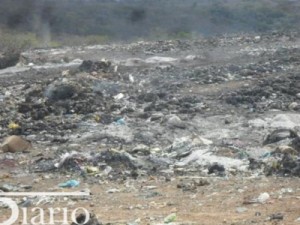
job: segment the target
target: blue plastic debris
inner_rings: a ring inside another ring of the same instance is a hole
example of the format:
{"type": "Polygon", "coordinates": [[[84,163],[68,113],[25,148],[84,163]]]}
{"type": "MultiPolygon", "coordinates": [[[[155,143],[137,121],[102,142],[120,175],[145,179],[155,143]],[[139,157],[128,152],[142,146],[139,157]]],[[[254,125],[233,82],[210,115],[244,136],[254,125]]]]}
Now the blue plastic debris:
{"type": "Polygon", "coordinates": [[[270,152],[268,152],[259,157],[262,158],[268,158],[272,156],[272,153],[270,152]]]}
{"type": "Polygon", "coordinates": [[[118,125],[125,125],[125,119],[123,118],[121,118],[117,120],[116,123],[118,125]]]}
{"type": "Polygon", "coordinates": [[[70,180],[64,183],[59,184],[59,187],[67,188],[70,187],[68,188],[72,187],[76,187],[79,186],[80,182],[76,180],[70,180]]]}

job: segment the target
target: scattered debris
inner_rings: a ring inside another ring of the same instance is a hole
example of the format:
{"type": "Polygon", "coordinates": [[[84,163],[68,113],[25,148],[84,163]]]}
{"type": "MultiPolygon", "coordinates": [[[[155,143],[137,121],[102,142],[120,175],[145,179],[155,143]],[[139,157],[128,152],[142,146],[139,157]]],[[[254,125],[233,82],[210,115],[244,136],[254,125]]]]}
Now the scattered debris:
{"type": "Polygon", "coordinates": [[[20,125],[14,122],[10,122],[8,126],[9,129],[15,130],[20,128],[20,125]]]}
{"type": "Polygon", "coordinates": [[[111,62],[104,59],[100,60],[102,61],[98,61],[84,60],[80,66],[79,65],[79,69],[80,71],[91,72],[104,72],[106,73],[110,71],[111,66],[111,62]]]}
{"type": "Polygon", "coordinates": [[[169,126],[176,128],[179,128],[184,129],[186,126],[184,122],[177,116],[176,115],[172,115],[172,116],[169,117],[171,118],[168,118],[167,122],[169,126]]]}
{"type": "Polygon", "coordinates": [[[123,118],[119,118],[121,119],[118,119],[115,123],[118,125],[125,125],[125,119],[123,118]]]}
{"type": "Polygon", "coordinates": [[[88,166],[85,168],[87,173],[90,174],[95,174],[99,173],[99,168],[91,166],[88,166]]]}
{"type": "Polygon", "coordinates": [[[270,196],[267,192],[263,192],[265,193],[262,193],[258,196],[257,201],[259,203],[263,204],[267,202],[270,198],[270,196]]]}
{"type": "Polygon", "coordinates": [[[113,188],[115,189],[110,189],[105,192],[109,194],[116,193],[120,192],[120,190],[118,189],[113,188]]]}
{"type": "Polygon", "coordinates": [[[266,192],[262,193],[256,198],[252,199],[245,199],[243,203],[246,204],[254,204],[258,203],[263,204],[267,203],[270,199],[270,195],[266,192]]]}
{"type": "Polygon", "coordinates": [[[174,222],[177,218],[177,217],[176,213],[173,213],[164,218],[164,223],[168,224],[174,222]]]}
{"type": "Polygon", "coordinates": [[[217,163],[212,164],[211,166],[209,166],[208,170],[208,174],[212,174],[213,173],[220,176],[223,176],[225,172],[225,170],[224,166],[217,163]]]}
{"type": "Polygon", "coordinates": [[[54,166],[59,169],[63,168],[71,170],[81,170],[80,166],[80,162],[86,161],[87,159],[87,158],[84,154],[74,151],[70,153],[65,153],[65,154],[61,156],[59,162],[55,163],[54,166]]]}
{"type": "Polygon", "coordinates": [[[76,221],[74,221],[71,225],[83,224],[86,225],[101,225],[104,223],[99,222],[96,216],[95,215],[95,214],[90,213],[89,218],[87,218],[85,214],[80,214],[80,215],[76,217],[76,221]]]}
{"type": "Polygon", "coordinates": [[[284,219],[284,215],[281,213],[276,213],[278,214],[273,214],[270,216],[270,220],[283,220],[284,219]]]}
{"type": "Polygon", "coordinates": [[[267,137],[264,141],[263,144],[265,145],[280,141],[289,138],[297,138],[298,136],[296,132],[292,130],[288,129],[279,129],[274,131],[270,134],[267,137]]]}
{"type": "Polygon", "coordinates": [[[80,182],[76,180],[71,180],[67,181],[64,183],[59,184],[59,187],[66,188],[71,188],[79,186],[80,182]]]}
{"type": "Polygon", "coordinates": [[[193,178],[194,179],[187,178],[185,179],[181,179],[177,185],[177,188],[182,189],[184,191],[196,191],[198,187],[205,186],[210,184],[208,180],[203,178],[197,178],[199,179],[193,178]]]}
{"type": "Polygon", "coordinates": [[[8,184],[4,184],[0,186],[0,190],[1,190],[5,192],[16,192],[20,190],[20,187],[13,185],[8,184]]]}
{"type": "Polygon", "coordinates": [[[248,211],[249,210],[245,207],[237,207],[236,210],[237,213],[243,213],[248,211]]]}

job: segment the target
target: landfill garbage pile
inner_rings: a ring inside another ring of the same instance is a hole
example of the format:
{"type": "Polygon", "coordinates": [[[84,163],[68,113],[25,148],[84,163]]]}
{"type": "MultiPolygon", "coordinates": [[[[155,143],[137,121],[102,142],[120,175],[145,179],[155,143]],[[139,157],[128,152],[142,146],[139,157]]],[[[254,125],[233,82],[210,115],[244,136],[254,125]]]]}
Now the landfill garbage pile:
{"type": "Polygon", "coordinates": [[[299,93],[299,86],[300,74],[291,74],[284,77],[278,77],[262,79],[259,85],[254,87],[247,87],[230,94],[225,97],[225,101],[230,104],[235,105],[245,105],[248,107],[260,112],[269,109],[275,109],[287,111],[288,110],[299,111],[300,109],[299,102],[300,98],[299,93]]]}
{"type": "MultiPolygon", "coordinates": [[[[243,138],[250,128],[240,127],[240,134],[234,134],[231,125],[234,120],[246,120],[246,118],[234,118],[228,119],[219,115],[243,111],[257,112],[261,113],[274,109],[297,112],[299,109],[298,76],[296,72],[299,65],[299,48],[290,44],[274,50],[261,47],[263,43],[272,40],[276,43],[281,41],[280,34],[271,34],[251,37],[187,41],[142,42],[126,45],[115,45],[99,47],[91,47],[79,52],[68,48],[49,53],[40,51],[23,54],[34,75],[45,74],[43,80],[34,80],[7,86],[2,90],[1,113],[1,136],[18,135],[28,136],[33,141],[41,141],[58,144],[62,148],[73,150],[80,153],[82,145],[73,149],[67,146],[80,143],[94,143],[90,148],[90,153],[86,152],[86,160],[92,155],[108,166],[114,161],[123,163],[115,163],[120,168],[124,166],[130,170],[142,169],[155,172],[157,168],[165,168],[173,164],[180,167],[184,165],[195,165],[187,162],[203,161],[199,164],[209,171],[212,164],[227,161],[221,157],[231,155],[227,160],[232,161],[224,169],[234,168],[242,172],[248,164],[244,161],[251,155],[250,150],[256,146],[246,145],[249,141],[243,138]],[[64,59],[72,57],[80,57],[83,51],[83,58],[67,70],[63,66],[60,73],[56,74],[61,64],[54,61],[51,55],[64,59]],[[102,56],[113,51],[123,54],[127,51],[139,54],[141,58],[114,58],[106,59],[102,56]],[[203,126],[202,118],[215,116],[226,122],[221,125],[213,123],[213,119],[203,126]],[[88,52],[95,53],[101,51],[101,59],[93,60],[86,59],[88,52]],[[53,65],[47,69],[40,66],[44,55],[53,65]],[[220,85],[221,90],[214,93],[213,88],[202,91],[205,85],[220,85]],[[223,50],[231,47],[235,44],[240,45],[239,50],[231,49],[224,55],[223,50]],[[203,49],[213,46],[216,50],[199,54],[203,49]],[[226,130],[227,134],[214,136],[212,132],[221,132],[226,130]],[[148,55],[164,53],[169,55],[150,56],[148,55]],[[110,155],[113,151],[118,152],[118,156],[110,155]],[[235,63],[230,59],[241,58],[235,63]],[[99,153],[99,143],[103,150],[99,153]],[[224,92],[223,85],[229,90],[224,92]],[[191,51],[191,46],[195,47],[195,51],[191,51]],[[38,62],[35,53],[40,57],[38,62]],[[218,63],[222,56],[222,64],[218,63]],[[207,159],[202,155],[208,155],[207,159]]],[[[62,154],[67,154],[68,150],[58,151],[55,157],[60,158],[62,154]]],[[[76,163],[71,163],[74,171],[81,166],[76,163]]],[[[289,37],[292,41],[297,36],[292,32],[289,37]]],[[[48,160],[54,169],[56,160],[48,160]]],[[[257,140],[260,148],[263,140],[257,140]]],[[[272,130],[265,130],[265,135],[272,130]]],[[[40,164],[46,160],[40,160],[40,164]]]]}
{"type": "Polygon", "coordinates": [[[249,159],[250,163],[249,168],[254,169],[263,168],[263,172],[268,176],[272,175],[285,176],[293,176],[300,177],[300,142],[300,138],[297,133],[293,130],[287,129],[280,129],[274,131],[265,138],[263,145],[269,145],[274,144],[278,146],[272,151],[262,156],[260,160],[256,160],[252,158],[249,159]],[[288,145],[284,145],[280,142],[286,142],[288,145]]]}
{"type": "MultiPolygon", "coordinates": [[[[224,187],[219,182],[225,182],[224,190],[239,197],[254,183],[251,179],[295,179],[300,176],[300,62],[300,35],[296,33],[276,33],[268,34],[224,36],[194,40],[178,40],[150,42],[142,41],[129,44],[117,44],[30,51],[24,52],[17,66],[0,70],[0,135],[1,139],[0,168],[0,179],[12,181],[0,185],[1,191],[45,190],[93,188],[104,194],[83,200],[84,204],[92,204],[91,208],[98,208],[98,202],[110,195],[120,197],[132,192],[136,197],[151,200],[145,205],[128,206],[126,201],[114,203],[117,198],[108,197],[107,201],[120,205],[108,209],[133,210],[159,210],[165,207],[174,207],[172,202],[159,204],[152,200],[165,197],[166,191],[158,188],[171,184],[175,189],[172,193],[179,198],[178,191],[191,201],[198,198],[217,196],[221,198],[216,205],[226,204],[225,197],[214,193],[221,193],[224,187]],[[25,178],[30,185],[20,185],[25,181],[16,182],[25,178]]],[[[155,224],[164,223],[175,224],[182,217],[175,207],[158,218],[135,219],[131,224],[155,224]]],[[[242,204],[265,204],[272,200],[273,194],[261,189],[263,195],[240,202],[242,204]]],[[[23,199],[22,204],[34,206],[40,201],[52,204],[59,202],[58,198],[42,199],[23,199]]],[[[277,212],[272,212],[270,220],[287,219],[277,212]]],[[[239,206],[235,211],[240,214],[249,213],[248,208],[239,206]]],[[[90,224],[102,224],[92,213],[90,224]]],[[[77,222],[85,220],[84,215],[79,215],[77,222]]],[[[195,209],[205,203],[197,202],[195,209]]],[[[189,204],[181,199],[181,203],[189,204]]]]}

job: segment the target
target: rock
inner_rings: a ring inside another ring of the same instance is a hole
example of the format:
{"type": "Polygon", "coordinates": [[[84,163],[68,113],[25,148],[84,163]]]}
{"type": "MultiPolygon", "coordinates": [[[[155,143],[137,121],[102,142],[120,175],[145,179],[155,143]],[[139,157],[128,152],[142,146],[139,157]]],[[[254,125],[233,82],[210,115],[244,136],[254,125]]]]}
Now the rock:
{"type": "Polygon", "coordinates": [[[32,149],[32,144],[28,141],[19,136],[16,136],[14,135],[7,138],[6,138],[1,147],[1,150],[4,152],[12,152],[10,153],[23,152],[29,150],[31,147],[32,149]]]}
{"type": "Polygon", "coordinates": [[[296,102],[294,102],[292,103],[287,107],[291,110],[295,110],[299,109],[299,104],[296,102]]]}
{"type": "Polygon", "coordinates": [[[300,93],[299,93],[297,94],[296,95],[296,96],[299,100],[300,98],[300,93]]]}
{"type": "Polygon", "coordinates": [[[85,224],[86,219],[87,219],[85,214],[79,214],[81,215],[77,216],[76,221],[72,221],[74,222],[70,225],[84,224],[85,225],[102,225],[103,223],[98,221],[98,220],[94,214],[90,213],[89,219],[85,224]]]}
{"type": "Polygon", "coordinates": [[[186,127],[186,125],[179,117],[175,115],[171,115],[167,120],[167,123],[170,127],[177,128],[185,129],[186,127]]]}
{"type": "Polygon", "coordinates": [[[257,201],[259,203],[264,204],[270,199],[270,195],[266,192],[265,192],[263,193],[262,193],[258,196],[257,201]]]}

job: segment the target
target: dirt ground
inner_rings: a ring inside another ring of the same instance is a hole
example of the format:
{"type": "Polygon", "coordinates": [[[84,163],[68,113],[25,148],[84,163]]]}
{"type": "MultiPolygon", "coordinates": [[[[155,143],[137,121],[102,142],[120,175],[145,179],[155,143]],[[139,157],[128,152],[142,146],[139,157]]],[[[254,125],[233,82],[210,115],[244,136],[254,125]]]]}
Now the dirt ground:
{"type": "MultiPolygon", "coordinates": [[[[57,197],[56,203],[43,205],[42,208],[53,207],[67,207],[71,211],[79,207],[84,207],[95,214],[99,220],[106,224],[134,224],[135,220],[142,224],[156,224],[163,223],[163,218],[172,213],[177,213],[177,218],[174,224],[203,224],[207,225],[220,224],[299,224],[295,221],[299,218],[300,207],[299,205],[300,197],[299,178],[277,178],[273,177],[269,178],[264,177],[246,178],[241,177],[223,178],[204,178],[209,181],[209,185],[197,187],[195,190],[183,190],[177,187],[181,179],[186,179],[191,180],[191,177],[174,177],[170,182],[163,181],[161,177],[154,176],[137,181],[133,180],[124,181],[123,183],[107,182],[103,184],[84,184],[83,187],[88,188],[92,195],[85,200],[75,197],[57,197]],[[265,192],[270,193],[270,198],[264,203],[248,203],[249,200],[257,198],[260,194],[265,192]],[[283,220],[271,219],[272,215],[279,213],[283,215],[283,220]],[[115,193],[107,193],[107,190],[117,189],[115,193]],[[245,208],[243,212],[238,212],[238,208],[245,208]]],[[[55,184],[64,181],[57,179],[42,180],[38,185],[34,185],[33,191],[48,191],[55,189],[55,184]]],[[[62,191],[80,191],[80,188],[65,189],[62,191]]],[[[21,178],[22,184],[28,184],[28,178],[21,178]]],[[[55,218],[58,220],[62,219],[62,214],[58,214],[55,218]]],[[[2,209],[2,216],[10,213],[2,209]]],[[[32,218],[35,214],[27,213],[29,214],[28,218],[32,218]]],[[[34,207],[28,207],[28,213],[32,209],[34,207]]],[[[9,183],[9,179],[4,181],[9,183]]],[[[11,179],[12,184],[15,179],[11,179]]]]}

